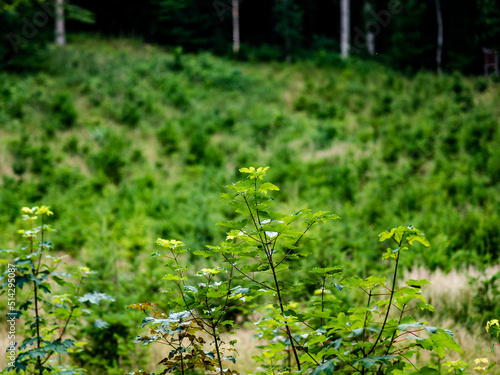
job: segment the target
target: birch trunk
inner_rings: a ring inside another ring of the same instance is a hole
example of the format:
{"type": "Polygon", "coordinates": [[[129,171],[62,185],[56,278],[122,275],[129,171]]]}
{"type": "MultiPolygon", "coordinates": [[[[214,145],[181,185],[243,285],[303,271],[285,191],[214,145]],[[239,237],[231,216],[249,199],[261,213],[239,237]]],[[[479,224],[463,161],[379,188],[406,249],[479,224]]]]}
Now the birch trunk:
{"type": "Polygon", "coordinates": [[[443,24],[441,8],[440,0],[435,0],[436,12],[438,28],[437,48],[436,55],[437,71],[440,76],[442,73],[442,61],[443,39],[444,39],[443,32],[443,24]]]}
{"type": "Polygon", "coordinates": [[[349,56],[349,52],[350,46],[349,47],[350,33],[350,0],[341,0],[341,55],[343,59],[347,58],[349,56]]]}
{"type": "Polygon", "coordinates": [[[232,0],[232,5],[233,27],[233,52],[236,56],[239,52],[240,48],[240,33],[239,12],[239,0],[232,0]]]}
{"type": "Polygon", "coordinates": [[[64,17],[64,0],[56,0],[55,7],[55,41],[56,45],[62,46],[66,46],[65,24],[64,17]]]}
{"type": "MultiPolygon", "coordinates": [[[[366,35],[367,50],[368,52],[371,56],[375,55],[375,33],[369,28],[367,28],[366,35]]],[[[372,4],[370,0],[365,0],[364,10],[365,14],[365,20],[367,25],[369,21],[369,20],[373,18],[372,14],[373,12],[373,8],[372,4]]]]}

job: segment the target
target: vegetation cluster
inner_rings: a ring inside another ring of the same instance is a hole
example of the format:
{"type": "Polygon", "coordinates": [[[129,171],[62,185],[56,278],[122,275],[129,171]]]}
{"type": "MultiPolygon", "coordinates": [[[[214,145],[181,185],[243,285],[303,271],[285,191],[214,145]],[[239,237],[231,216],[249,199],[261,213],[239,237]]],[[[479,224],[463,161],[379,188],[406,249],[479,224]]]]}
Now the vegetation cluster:
{"type": "MultiPolygon", "coordinates": [[[[381,233],[402,223],[423,229],[432,246],[406,252],[397,263],[403,269],[424,268],[449,271],[473,264],[480,269],[498,263],[500,240],[500,179],[499,82],[494,78],[470,78],[457,74],[439,76],[420,72],[411,79],[377,64],[353,59],[330,67],[315,59],[295,64],[270,63],[266,64],[229,61],[204,53],[190,55],[177,48],[171,52],[135,41],[76,38],[68,48],[41,51],[34,71],[20,74],[0,72],[0,247],[12,249],[19,242],[20,208],[50,204],[57,235],[52,237],[54,248],[99,273],[87,278],[80,293],[96,291],[116,299],[105,311],[106,330],[87,323],[74,332],[76,342],[85,336],[89,343],[73,356],[76,365],[94,373],[119,374],[145,365],[146,358],[133,342],[137,332],[138,313],[125,307],[155,298],[155,303],[168,310],[173,298],[165,292],[165,268],[149,255],[158,251],[152,238],[179,239],[191,251],[180,258],[194,269],[217,270],[200,273],[207,286],[219,281],[222,265],[211,257],[200,261],[194,252],[227,240],[227,231],[213,223],[236,219],[237,213],[219,199],[224,186],[240,178],[240,166],[269,165],[268,179],[281,188],[276,212],[297,213],[307,206],[314,212],[327,208],[344,220],[311,228],[312,239],[306,243],[309,256],[291,259],[294,281],[311,277],[309,270],[342,266],[345,275],[358,275],[365,283],[368,276],[387,273],[385,262],[379,262],[388,245],[374,241],[369,234],[381,233]]],[[[472,331],[500,316],[498,274],[486,279],[471,280],[475,304],[456,310],[446,310],[442,313],[472,331]]],[[[344,364],[373,355],[380,348],[379,357],[392,355],[391,336],[380,335],[381,345],[366,350],[371,334],[358,332],[352,338],[359,337],[358,357],[347,358],[344,364]],[[372,352],[363,358],[363,350],[372,352]]],[[[340,292],[334,284],[330,294],[314,294],[319,288],[314,283],[289,290],[287,301],[311,302],[311,308],[340,292]]],[[[321,364],[337,365],[333,346],[321,354],[321,339],[308,352],[321,364]]],[[[297,359],[291,350],[290,367],[311,361],[302,338],[297,338],[297,359]]],[[[236,315],[217,323],[253,315],[252,308],[226,306],[222,312],[236,315]]],[[[268,316],[277,319],[290,309],[300,315],[299,308],[275,302],[268,316]]],[[[362,293],[344,293],[340,307],[361,305],[362,293]]],[[[182,311],[198,308],[202,318],[212,326],[221,316],[205,315],[197,301],[182,311]]],[[[312,334],[325,324],[320,315],[314,317],[313,331],[300,331],[300,335],[312,334]]],[[[208,326],[199,325],[193,334],[192,351],[201,345],[198,333],[208,326]]],[[[375,365],[389,368],[395,363],[394,358],[378,358],[375,365]]],[[[291,346],[295,339],[286,334],[284,342],[274,342],[276,348],[291,346]]],[[[262,337],[272,342],[272,330],[262,327],[262,337]]],[[[373,368],[360,360],[355,364],[360,371],[373,368]]],[[[414,320],[433,320],[430,312],[414,320]]],[[[314,275],[319,280],[335,271],[314,275]]],[[[221,356],[231,357],[230,345],[221,356]]],[[[270,227],[263,232],[281,232],[270,227]]],[[[293,318],[289,328],[296,333],[293,318]]],[[[204,294],[192,295],[194,302],[204,294]]],[[[405,290],[418,290],[413,284],[405,290]]],[[[269,276],[270,269],[259,269],[269,276]]],[[[217,344],[217,332],[211,338],[217,344]]]]}

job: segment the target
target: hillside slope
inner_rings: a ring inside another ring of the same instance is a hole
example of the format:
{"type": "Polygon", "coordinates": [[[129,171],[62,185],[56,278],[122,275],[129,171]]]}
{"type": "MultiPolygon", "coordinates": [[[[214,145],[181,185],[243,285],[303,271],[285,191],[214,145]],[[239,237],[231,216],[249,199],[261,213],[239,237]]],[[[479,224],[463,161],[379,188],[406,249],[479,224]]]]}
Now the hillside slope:
{"type": "Polygon", "coordinates": [[[344,256],[363,263],[374,256],[366,250],[372,246],[365,233],[375,233],[403,222],[424,228],[435,246],[417,259],[432,268],[497,258],[500,239],[499,217],[500,147],[500,84],[482,79],[466,79],[458,75],[438,77],[423,72],[410,80],[384,68],[356,61],[337,67],[318,67],[311,64],[249,64],[220,60],[209,55],[189,56],[130,41],[105,41],[82,39],[66,49],[46,52],[38,73],[22,76],[0,75],[1,160],[0,233],[9,243],[14,239],[12,223],[23,205],[50,204],[58,214],[55,226],[65,226],[58,240],[61,247],[75,254],[101,246],[103,239],[115,243],[120,253],[131,259],[152,246],[152,239],[159,236],[183,238],[190,246],[200,246],[218,239],[223,234],[213,225],[227,213],[217,197],[226,182],[234,180],[238,167],[250,165],[270,165],[271,178],[281,186],[280,201],[290,211],[305,205],[334,211],[344,218],[343,223],[329,229],[330,252],[340,259],[344,256]]]}

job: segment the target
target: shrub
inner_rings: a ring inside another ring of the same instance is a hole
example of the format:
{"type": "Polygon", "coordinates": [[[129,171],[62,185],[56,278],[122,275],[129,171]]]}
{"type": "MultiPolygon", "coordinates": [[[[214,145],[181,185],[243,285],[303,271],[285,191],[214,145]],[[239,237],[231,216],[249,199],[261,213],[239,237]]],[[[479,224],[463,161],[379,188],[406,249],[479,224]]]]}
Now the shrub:
{"type": "MultiPolygon", "coordinates": [[[[61,258],[48,254],[52,249],[52,244],[47,238],[47,233],[54,231],[46,222],[46,218],[53,214],[47,206],[28,208],[22,208],[23,218],[28,224],[28,228],[19,231],[26,240],[26,245],[17,250],[0,250],[15,256],[13,260],[2,259],[2,264],[7,266],[2,276],[1,294],[8,295],[8,319],[10,328],[9,335],[9,364],[3,373],[24,373],[41,375],[45,373],[66,374],[84,374],[82,369],[61,364],[61,359],[56,361],[51,358],[79,350],[84,343],[75,341],[67,337],[70,330],[80,324],[80,319],[91,311],[83,308],[85,303],[98,304],[103,300],[114,301],[111,296],[94,292],[80,296],[84,279],[94,272],[85,267],[79,267],[72,271],[60,272],[59,268],[63,263],[61,258]],[[24,318],[24,329],[25,337],[19,347],[15,341],[17,332],[16,327],[17,319],[24,318]],[[22,295],[20,289],[31,289],[29,293],[22,295]],[[60,294],[54,294],[53,290],[58,284],[60,294]],[[35,226],[38,221],[42,222],[39,226],[35,226]],[[18,292],[22,296],[19,300],[18,292]]],[[[107,323],[97,318],[93,324],[99,328],[105,328],[107,323]]]]}
{"type": "Polygon", "coordinates": [[[77,117],[77,111],[74,105],[70,93],[60,92],[54,98],[51,103],[50,108],[53,116],[57,121],[59,125],[62,129],[68,129],[72,127],[76,123],[77,117]]]}
{"type": "MultiPolygon", "coordinates": [[[[222,197],[242,217],[217,223],[229,229],[226,240],[217,246],[208,246],[203,250],[189,251],[181,241],[158,239],[156,243],[167,250],[152,254],[153,258],[165,258],[169,271],[163,279],[172,283],[175,289],[164,291],[171,296],[164,313],[156,303],[144,302],[128,306],[146,313],[141,328],[148,327],[150,334],[136,337],[135,342],[144,344],[161,343],[171,348],[159,364],[165,366],[162,374],[175,371],[184,374],[198,368],[220,374],[239,374],[227,367],[228,361],[236,362],[231,352],[235,351],[237,340],[230,341],[228,346],[219,336],[223,329],[236,330],[238,326],[234,319],[234,310],[241,305],[257,302],[263,315],[257,324],[257,336],[265,341],[263,354],[253,357],[262,370],[255,374],[264,375],[279,373],[310,372],[314,375],[330,374],[335,371],[359,373],[399,373],[414,366],[409,357],[422,348],[433,351],[442,359],[447,348],[461,353],[461,347],[454,341],[452,332],[418,322],[410,315],[413,310],[433,310],[421,293],[421,286],[430,283],[426,280],[407,280],[404,286],[398,287],[398,273],[400,258],[417,243],[429,247],[429,242],[420,231],[412,227],[399,227],[380,233],[380,241],[392,242],[382,258],[395,262],[390,283],[385,277],[371,276],[363,280],[358,277],[337,279],[342,271],[341,267],[332,265],[310,269],[308,277],[290,278],[300,267],[298,260],[309,257],[308,234],[317,224],[339,219],[337,215],[322,211],[314,213],[305,209],[290,215],[273,211],[273,201],[269,194],[280,189],[272,183],[262,182],[268,168],[241,168],[249,178],[227,186],[229,193],[223,193],[222,197]],[[337,294],[346,288],[358,288],[366,294],[367,303],[343,310],[337,294]],[[204,268],[196,272],[182,264],[183,254],[189,253],[214,260],[219,265],[214,268],[204,268]],[[307,308],[300,308],[300,301],[293,301],[294,291],[302,290],[312,285],[315,291],[306,301],[307,308]],[[208,346],[204,335],[208,335],[212,342],[208,346]]],[[[437,373],[436,369],[427,366],[421,370],[426,373],[437,373]]],[[[132,374],[150,374],[141,370],[132,374]]]]}

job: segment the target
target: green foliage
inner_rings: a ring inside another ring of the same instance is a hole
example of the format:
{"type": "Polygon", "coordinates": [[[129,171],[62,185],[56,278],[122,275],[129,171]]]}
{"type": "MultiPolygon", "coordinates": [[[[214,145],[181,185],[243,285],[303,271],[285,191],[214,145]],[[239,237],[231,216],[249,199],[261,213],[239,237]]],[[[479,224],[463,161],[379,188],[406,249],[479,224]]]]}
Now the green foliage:
{"type": "MultiPolygon", "coordinates": [[[[173,53],[132,40],[105,40],[77,37],[64,49],[49,49],[38,61],[40,70],[26,74],[0,73],[0,161],[0,235],[7,247],[13,247],[20,222],[17,214],[24,205],[49,202],[54,209],[53,225],[63,229],[53,239],[55,248],[70,254],[74,259],[102,272],[89,282],[89,291],[96,290],[117,297],[111,320],[106,318],[115,333],[105,337],[118,345],[116,351],[95,344],[105,333],[88,329],[87,335],[91,341],[79,355],[79,366],[92,361],[91,371],[106,373],[130,371],[148,360],[130,348],[135,332],[132,312],[124,309],[134,301],[143,301],[157,295],[156,303],[167,310],[169,299],[161,290],[162,264],[146,256],[155,250],[154,238],[182,238],[187,248],[199,250],[206,244],[219,244],[226,238],[224,226],[213,226],[215,222],[244,219],[217,198],[222,186],[234,181],[238,165],[270,165],[269,177],[281,190],[276,212],[299,212],[304,205],[316,211],[325,207],[348,219],[335,225],[313,226],[307,248],[311,256],[290,260],[291,269],[283,272],[284,281],[309,278],[316,281],[286,295],[303,303],[305,293],[320,304],[323,277],[308,271],[342,264],[345,274],[362,278],[386,272],[386,263],[378,261],[386,246],[374,246],[368,233],[379,233],[405,221],[424,228],[432,247],[403,253],[399,267],[450,270],[464,265],[494,265],[498,258],[500,210],[499,179],[498,85],[492,78],[484,92],[475,91],[477,79],[458,75],[437,77],[424,72],[409,78],[373,63],[354,60],[320,65],[299,61],[293,65],[244,63],[217,58],[209,54],[190,55],[179,49],[173,53]],[[50,106],[60,94],[78,110],[73,126],[65,129],[50,106]],[[121,118],[128,101],[138,108],[139,121],[131,126],[121,118]]],[[[358,302],[360,293],[340,291],[330,283],[343,284],[333,276],[327,278],[323,297],[337,314],[358,302]]],[[[472,308],[451,313],[472,330],[475,324],[492,318],[472,308]]],[[[195,269],[221,266],[189,252],[181,259],[195,269]]],[[[477,283],[478,306],[494,306],[477,283]]],[[[251,307],[243,305],[227,312],[233,317],[252,313],[251,307]]],[[[312,320],[321,323],[321,316],[312,320]]]]}
{"type": "Polygon", "coordinates": [[[478,320],[480,320],[482,324],[489,320],[493,317],[500,316],[500,308],[497,302],[500,297],[500,272],[497,273],[488,278],[481,280],[477,278],[471,280],[470,283],[477,289],[477,293],[475,294],[473,299],[474,307],[474,313],[478,315],[478,320]]]}
{"type": "MultiPolygon", "coordinates": [[[[6,315],[10,323],[10,354],[8,367],[1,373],[42,374],[47,372],[66,374],[84,374],[81,368],[61,365],[61,355],[78,352],[85,343],[66,338],[71,330],[81,324],[81,319],[92,312],[84,308],[84,302],[98,304],[100,300],[115,301],[112,297],[102,293],[89,293],[79,298],[83,280],[94,272],[85,267],[80,267],[70,272],[60,271],[59,267],[64,263],[61,258],[49,254],[53,249],[53,245],[47,238],[47,233],[55,231],[45,223],[47,216],[54,215],[47,206],[23,208],[23,218],[27,223],[27,229],[18,230],[26,240],[26,245],[17,250],[1,250],[14,259],[11,266],[10,259],[2,258],[1,263],[8,266],[2,275],[1,293],[8,295],[10,312],[6,315]],[[24,339],[20,345],[16,342],[17,320],[24,317],[24,339]],[[17,300],[16,295],[22,290],[30,289],[29,293],[23,295],[23,299],[17,300]],[[59,294],[54,294],[53,289],[57,285],[59,294]],[[36,227],[38,218],[42,223],[36,227]],[[59,357],[58,362],[50,358],[59,357]]],[[[101,328],[105,328],[106,322],[97,319],[96,324],[101,328]]]]}
{"type": "MultiPolygon", "coordinates": [[[[314,213],[306,208],[290,216],[273,210],[271,192],[280,190],[276,185],[263,181],[269,167],[239,169],[248,178],[226,186],[230,192],[220,195],[240,217],[217,224],[229,228],[226,240],[217,246],[207,246],[205,250],[188,251],[181,241],[158,239],[157,244],[168,250],[164,253],[156,252],[151,257],[167,257],[166,267],[171,271],[162,278],[176,285],[176,291],[166,290],[171,297],[167,314],[157,310],[156,303],[146,302],[128,306],[146,313],[141,328],[150,327],[150,335],[138,336],[135,341],[147,345],[153,342],[165,343],[173,349],[159,364],[166,366],[162,374],[180,370],[183,374],[192,368],[200,368],[220,374],[237,372],[224,369],[223,360],[235,360],[224,355],[223,343],[218,332],[224,326],[233,329],[237,326],[233,320],[227,318],[231,309],[240,304],[252,305],[256,301],[260,305],[270,302],[262,312],[263,316],[256,324],[258,338],[265,340],[262,354],[254,357],[263,375],[281,373],[306,372],[310,370],[314,374],[351,373],[399,373],[414,366],[410,358],[422,349],[433,351],[442,359],[447,349],[461,353],[461,347],[453,338],[453,332],[419,322],[409,313],[414,310],[433,310],[421,293],[421,286],[430,283],[426,280],[408,280],[403,288],[397,286],[398,264],[404,253],[410,252],[417,243],[429,247],[429,242],[419,230],[411,226],[394,228],[379,235],[380,242],[392,241],[383,258],[395,261],[391,284],[387,284],[385,277],[373,276],[363,279],[356,276],[338,283],[330,283],[332,277],[340,277],[341,267],[331,266],[309,270],[313,277],[289,279],[285,276],[297,268],[297,260],[310,256],[307,233],[317,224],[339,219],[337,215],[322,211],[314,213]],[[343,310],[335,295],[345,290],[344,287],[361,289],[367,296],[367,303],[343,310]],[[204,268],[196,272],[179,263],[179,259],[187,252],[215,260],[226,267],[204,268]],[[299,301],[294,301],[294,292],[318,281],[319,276],[319,292],[310,297],[305,310],[299,309],[299,301]],[[207,351],[202,348],[206,341],[199,335],[203,331],[213,339],[214,349],[207,351]],[[200,277],[202,282],[194,283],[200,277]]],[[[492,332],[497,326],[490,324],[492,332]]],[[[428,372],[438,372],[428,367],[428,372]]]]}
{"type": "Polygon", "coordinates": [[[77,112],[71,99],[70,94],[66,93],[59,93],[53,100],[50,106],[50,110],[52,111],[52,116],[54,120],[58,123],[61,128],[65,129],[70,128],[75,124],[77,117],[77,112]]]}

